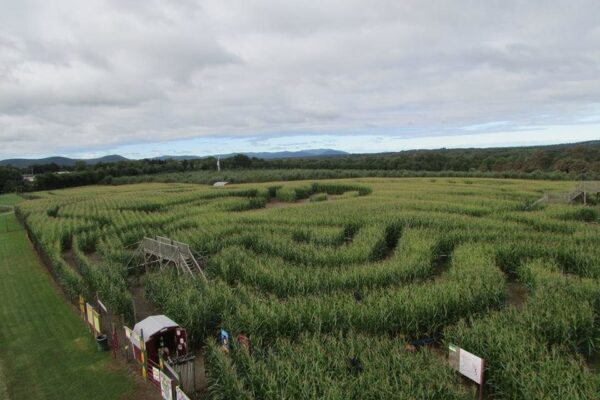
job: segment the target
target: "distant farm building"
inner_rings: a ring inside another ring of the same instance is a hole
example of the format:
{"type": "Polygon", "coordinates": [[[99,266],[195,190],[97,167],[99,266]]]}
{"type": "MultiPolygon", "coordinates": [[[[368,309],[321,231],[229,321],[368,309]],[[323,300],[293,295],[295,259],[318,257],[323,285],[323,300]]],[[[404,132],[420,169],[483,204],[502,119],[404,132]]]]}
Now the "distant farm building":
{"type": "Polygon", "coordinates": [[[22,177],[23,181],[30,182],[35,182],[36,178],[34,174],[23,174],[22,177]]]}
{"type": "Polygon", "coordinates": [[[229,182],[225,181],[218,181],[220,182],[216,182],[212,185],[215,187],[223,187],[229,184],[229,182]]]}

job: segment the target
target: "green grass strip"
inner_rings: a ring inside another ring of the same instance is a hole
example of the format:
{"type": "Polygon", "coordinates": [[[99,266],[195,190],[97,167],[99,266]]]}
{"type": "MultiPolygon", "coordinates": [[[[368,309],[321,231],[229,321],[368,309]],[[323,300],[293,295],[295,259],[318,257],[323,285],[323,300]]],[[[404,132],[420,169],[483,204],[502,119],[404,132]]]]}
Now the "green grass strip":
{"type": "MultiPolygon", "coordinates": [[[[22,229],[7,232],[0,231],[0,320],[0,384],[0,398],[13,400],[26,399],[55,400],[78,399],[120,399],[133,390],[133,382],[124,370],[109,365],[111,361],[109,353],[98,353],[93,339],[77,316],[57,293],[22,229]]],[[[2,218],[9,218],[10,226],[17,223],[13,214],[2,218]]]]}

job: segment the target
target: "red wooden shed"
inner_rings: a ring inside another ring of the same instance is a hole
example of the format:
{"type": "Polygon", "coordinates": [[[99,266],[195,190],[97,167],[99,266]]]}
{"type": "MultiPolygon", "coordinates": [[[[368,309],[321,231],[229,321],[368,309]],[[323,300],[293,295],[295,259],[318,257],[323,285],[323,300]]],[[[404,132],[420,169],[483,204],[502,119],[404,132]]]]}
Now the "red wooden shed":
{"type": "Polygon", "coordinates": [[[137,323],[133,329],[134,334],[131,339],[133,346],[134,355],[137,360],[141,361],[140,339],[142,335],[146,348],[148,359],[156,363],[159,361],[159,349],[163,349],[168,356],[173,357],[179,356],[187,354],[187,335],[185,329],[169,318],[164,315],[154,315],[147,318],[137,323]]]}

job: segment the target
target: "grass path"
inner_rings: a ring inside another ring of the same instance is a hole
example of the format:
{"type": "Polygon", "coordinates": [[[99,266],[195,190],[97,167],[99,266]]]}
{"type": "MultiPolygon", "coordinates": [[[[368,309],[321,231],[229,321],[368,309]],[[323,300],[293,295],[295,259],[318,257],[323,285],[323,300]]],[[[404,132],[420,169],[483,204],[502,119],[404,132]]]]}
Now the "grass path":
{"type": "MultiPolygon", "coordinates": [[[[57,291],[36,255],[23,230],[11,229],[7,232],[4,227],[19,227],[13,213],[0,215],[0,400],[37,399],[42,400],[51,399],[62,400],[75,399],[96,400],[121,399],[131,394],[135,384],[127,372],[111,362],[109,353],[97,353],[93,339],[77,316],[57,291]]],[[[0,195],[0,204],[5,200],[0,195]]]]}

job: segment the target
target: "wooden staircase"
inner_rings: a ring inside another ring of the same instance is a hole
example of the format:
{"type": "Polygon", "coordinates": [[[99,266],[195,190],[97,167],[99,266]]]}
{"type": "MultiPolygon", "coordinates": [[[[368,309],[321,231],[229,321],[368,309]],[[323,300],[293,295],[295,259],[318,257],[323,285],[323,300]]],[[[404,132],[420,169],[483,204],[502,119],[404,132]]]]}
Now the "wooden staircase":
{"type": "Polygon", "coordinates": [[[181,257],[181,265],[192,275],[201,274],[202,276],[204,275],[202,270],[198,262],[195,257],[191,254],[187,255],[188,254],[184,255],[182,252],[181,257]]]}
{"type": "Polygon", "coordinates": [[[595,195],[600,196],[600,182],[582,182],[570,192],[547,192],[533,204],[533,206],[544,203],[572,203],[579,200],[582,200],[583,204],[587,204],[588,195],[595,195]]]}
{"type": "Polygon", "coordinates": [[[153,238],[144,237],[138,244],[138,248],[127,265],[128,268],[134,259],[141,257],[144,262],[136,267],[143,266],[146,270],[152,265],[158,265],[161,269],[170,266],[174,267],[180,272],[193,278],[200,276],[204,281],[206,278],[200,264],[194,255],[188,244],[169,239],[161,236],[157,236],[153,238]]]}

